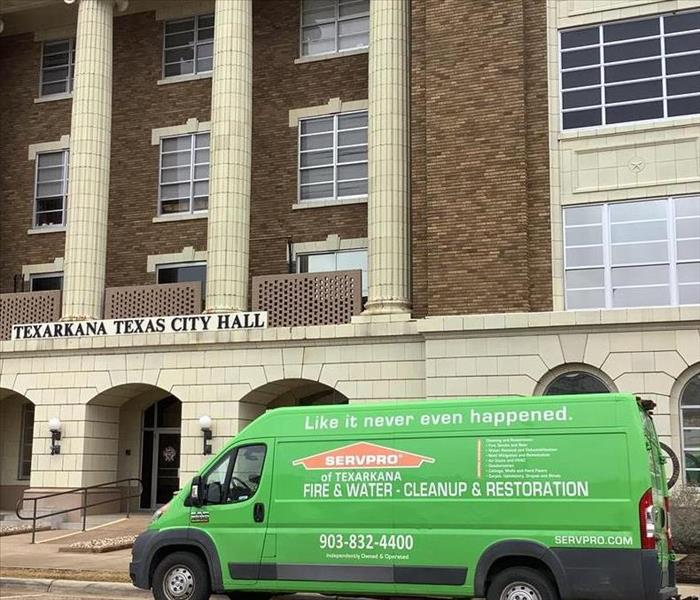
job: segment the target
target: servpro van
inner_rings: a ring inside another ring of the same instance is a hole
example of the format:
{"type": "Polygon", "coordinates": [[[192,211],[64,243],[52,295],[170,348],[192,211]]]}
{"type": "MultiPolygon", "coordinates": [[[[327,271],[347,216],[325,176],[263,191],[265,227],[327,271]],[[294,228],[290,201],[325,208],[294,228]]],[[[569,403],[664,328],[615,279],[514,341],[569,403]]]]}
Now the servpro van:
{"type": "Polygon", "coordinates": [[[657,436],[649,412],[652,404],[626,394],[472,399],[275,409],[266,413],[239,433],[170,503],[158,511],[150,528],[136,539],[129,573],[136,587],[151,589],[158,600],[204,600],[213,590],[241,598],[251,593],[314,592],[343,595],[485,597],[491,600],[652,600],[663,600],[677,595],[670,547],[667,490],[657,436]]]}

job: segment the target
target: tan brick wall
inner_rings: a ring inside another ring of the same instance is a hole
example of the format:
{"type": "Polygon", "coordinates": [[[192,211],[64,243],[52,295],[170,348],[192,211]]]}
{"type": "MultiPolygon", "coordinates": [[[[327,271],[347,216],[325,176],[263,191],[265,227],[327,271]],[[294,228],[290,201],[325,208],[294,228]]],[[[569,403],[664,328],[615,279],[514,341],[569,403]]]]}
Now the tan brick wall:
{"type": "Polygon", "coordinates": [[[159,86],[155,83],[162,77],[163,22],[155,20],[154,12],[119,17],[115,20],[114,41],[114,64],[112,154],[106,286],[140,285],[154,282],[154,274],[146,272],[147,255],[178,252],[188,245],[200,250],[206,248],[206,219],[153,224],[152,220],[157,214],[159,167],[159,147],[151,145],[151,129],[184,124],[189,117],[207,121],[210,117],[211,80],[207,79],[159,86]]]}
{"type": "Polygon", "coordinates": [[[288,127],[288,113],[290,109],[326,104],[330,98],[340,97],[342,101],[367,99],[367,54],[299,64],[293,62],[299,55],[299,1],[285,0],[281,2],[257,2],[254,6],[253,148],[251,218],[251,276],[286,272],[286,235],[296,242],[322,241],[330,234],[338,234],[342,239],[367,237],[366,208],[364,204],[292,210],[297,197],[297,129],[288,127]]]}
{"type": "MultiPolygon", "coordinates": [[[[545,15],[542,3],[535,0],[414,2],[412,6],[412,230],[414,315],[549,309],[551,302],[547,136],[545,15]],[[472,32],[467,44],[453,26],[460,21],[472,32]]],[[[280,0],[254,4],[254,92],[251,239],[251,276],[286,272],[286,239],[297,243],[322,240],[332,233],[346,239],[367,237],[367,208],[364,204],[293,210],[297,195],[297,129],[288,127],[288,110],[324,104],[334,96],[346,101],[367,99],[367,54],[297,64],[299,1],[280,0]]],[[[115,19],[114,91],[107,286],[139,285],[153,282],[154,274],[145,272],[147,255],[180,252],[184,246],[206,249],[206,219],[154,224],[158,193],[158,147],[150,144],[151,129],[184,124],[188,118],[210,120],[211,79],[160,85],[163,24],[149,11],[115,19]]],[[[64,233],[27,236],[32,210],[33,163],[25,159],[27,144],[56,139],[69,131],[70,100],[36,104],[41,46],[29,35],[1,38],[0,74],[13,93],[0,96],[2,115],[0,143],[0,291],[11,291],[12,276],[24,264],[50,261],[63,254],[64,233]]]]}
{"type": "Polygon", "coordinates": [[[22,264],[53,262],[54,258],[63,256],[65,234],[61,232],[28,236],[27,231],[32,226],[34,173],[35,161],[28,161],[28,145],[57,140],[62,136],[70,133],[71,102],[67,100],[38,104],[33,103],[38,94],[41,53],[41,43],[34,43],[32,34],[0,38],[0,265],[0,293],[13,292],[13,275],[22,273],[22,264]]]}
{"type": "MultiPolygon", "coordinates": [[[[413,184],[414,230],[425,218],[427,231],[426,242],[414,244],[415,293],[419,312],[427,299],[428,315],[547,309],[551,303],[549,272],[548,186],[547,171],[546,46],[544,5],[533,0],[495,0],[472,3],[455,0],[445,0],[414,8],[413,85],[426,86],[424,90],[414,88],[414,101],[425,95],[425,166],[416,161],[415,153],[423,142],[414,138],[414,179],[425,171],[427,211],[422,215],[421,184],[413,184]],[[420,11],[425,10],[425,50],[415,47],[421,36],[420,11]],[[455,33],[455,23],[470,33],[468,38],[455,33]],[[420,261],[429,264],[427,276],[420,261]]],[[[421,108],[414,104],[413,123],[421,136],[421,108]]]]}

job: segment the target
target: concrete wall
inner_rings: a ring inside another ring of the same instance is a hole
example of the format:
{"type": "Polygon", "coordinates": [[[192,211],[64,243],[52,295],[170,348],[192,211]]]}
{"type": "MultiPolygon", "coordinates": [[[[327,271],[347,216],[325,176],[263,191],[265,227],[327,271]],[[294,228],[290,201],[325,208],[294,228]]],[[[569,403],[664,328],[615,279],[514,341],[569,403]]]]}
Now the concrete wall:
{"type": "Polygon", "coordinates": [[[700,115],[621,124],[565,131],[560,128],[559,50],[558,33],[560,29],[684,10],[700,7],[699,0],[547,0],[549,103],[550,110],[549,139],[550,155],[553,300],[554,311],[564,309],[563,238],[562,207],[569,205],[700,193],[700,115]]]}
{"type": "Polygon", "coordinates": [[[339,391],[352,402],[389,401],[466,396],[529,395],[541,391],[548,373],[565,365],[587,369],[612,382],[618,390],[642,394],[658,402],[656,421],[660,435],[679,451],[678,380],[700,368],[700,307],[653,309],[455,316],[410,321],[387,318],[358,318],[356,323],[346,325],[254,331],[104,337],[91,339],[0,342],[0,386],[26,395],[35,405],[38,425],[57,415],[64,422],[61,455],[48,455],[48,428],[37,426],[31,487],[70,487],[100,483],[137,472],[137,439],[146,383],[182,400],[181,481],[186,480],[202,463],[199,417],[205,413],[213,418],[214,452],[262,410],[275,394],[258,392],[271,383],[295,378],[321,383],[339,391]],[[123,455],[127,446],[133,451],[130,458],[123,455]]]}

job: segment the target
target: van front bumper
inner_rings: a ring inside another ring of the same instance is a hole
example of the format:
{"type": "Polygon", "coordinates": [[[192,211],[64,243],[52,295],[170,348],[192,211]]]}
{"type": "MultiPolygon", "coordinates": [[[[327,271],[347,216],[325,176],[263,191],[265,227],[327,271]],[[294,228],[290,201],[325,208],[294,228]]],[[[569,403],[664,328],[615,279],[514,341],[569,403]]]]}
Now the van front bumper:
{"type": "Polygon", "coordinates": [[[129,576],[134,586],[146,590],[150,589],[150,562],[151,550],[154,543],[157,532],[155,531],[146,530],[137,537],[132,548],[132,559],[129,565],[129,576]]]}

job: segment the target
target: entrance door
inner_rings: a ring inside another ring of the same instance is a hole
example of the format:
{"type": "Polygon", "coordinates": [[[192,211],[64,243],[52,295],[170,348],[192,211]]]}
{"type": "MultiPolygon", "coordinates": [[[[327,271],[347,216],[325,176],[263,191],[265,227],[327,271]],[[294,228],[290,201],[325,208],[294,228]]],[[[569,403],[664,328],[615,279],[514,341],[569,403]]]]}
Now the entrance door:
{"type": "Polygon", "coordinates": [[[154,487],[155,491],[155,505],[161,505],[166,503],[172,498],[174,493],[179,489],[180,442],[180,433],[175,433],[157,432],[158,448],[156,469],[154,475],[155,483],[154,487]]]}
{"type": "Polygon", "coordinates": [[[151,509],[168,502],[179,487],[180,445],[181,402],[173,396],[169,396],[149,406],[144,412],[141,460],[141,478],[143,485],[143,491],[141,499],[141,508],[151,509]]]}

